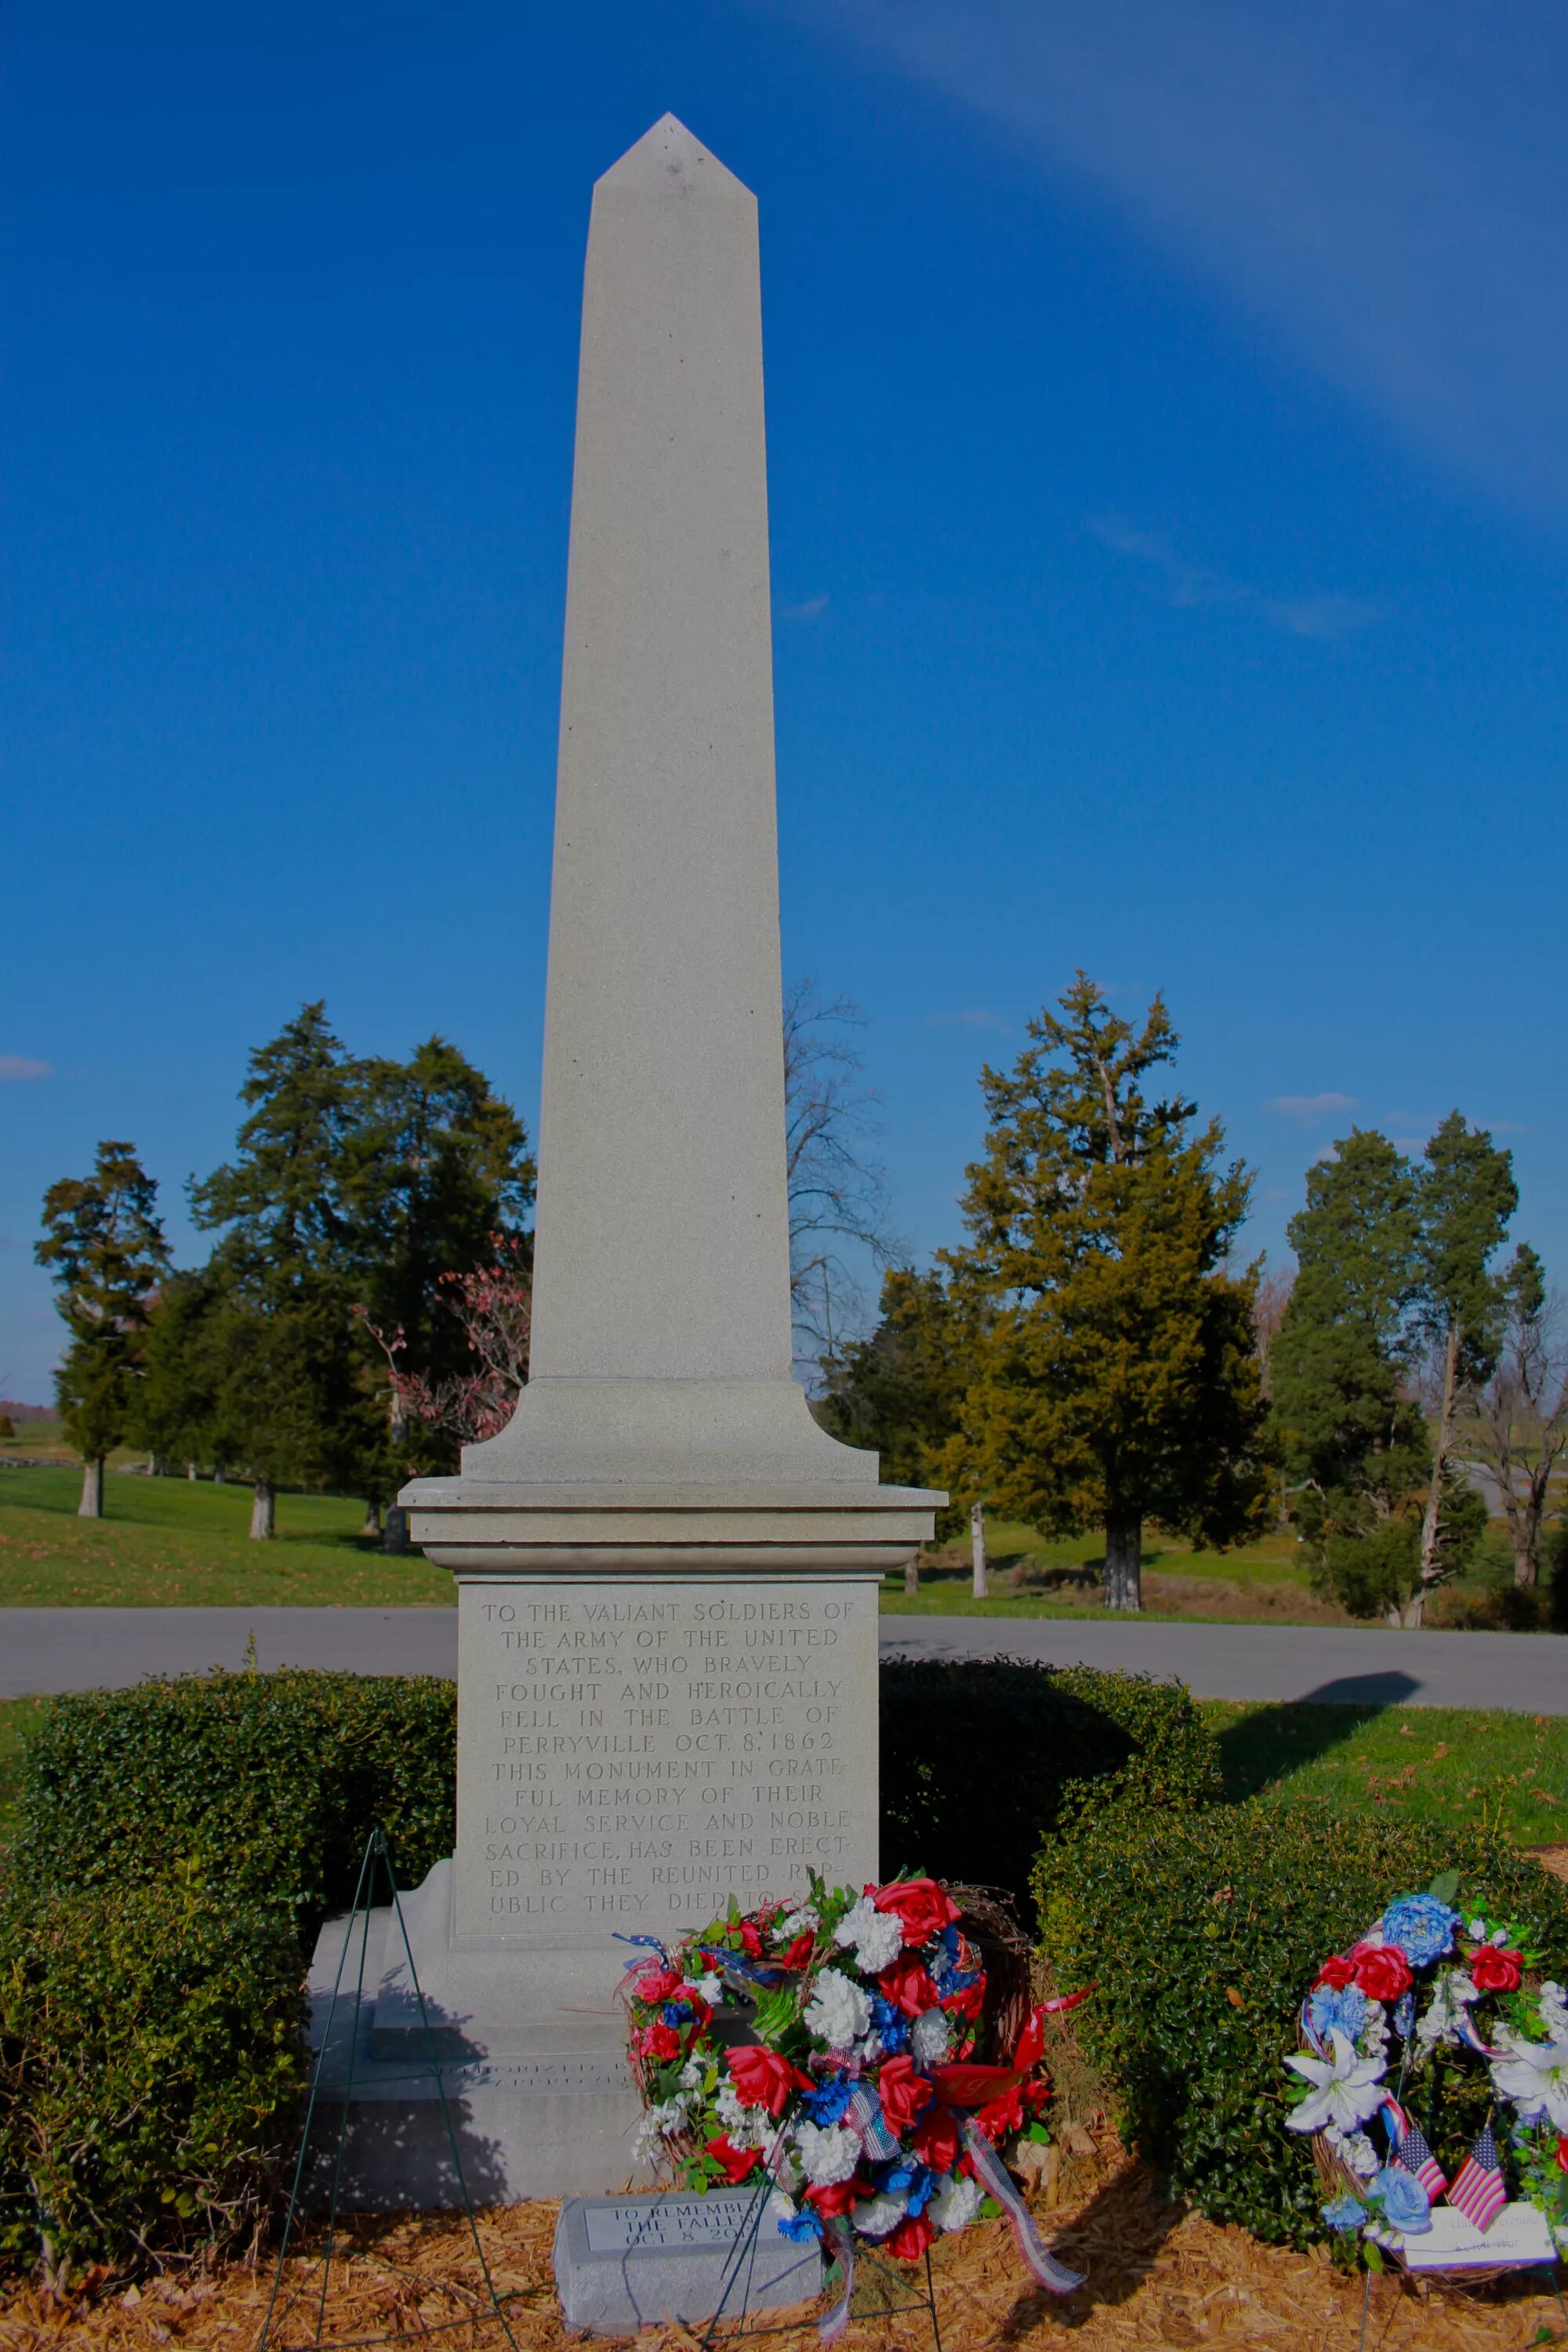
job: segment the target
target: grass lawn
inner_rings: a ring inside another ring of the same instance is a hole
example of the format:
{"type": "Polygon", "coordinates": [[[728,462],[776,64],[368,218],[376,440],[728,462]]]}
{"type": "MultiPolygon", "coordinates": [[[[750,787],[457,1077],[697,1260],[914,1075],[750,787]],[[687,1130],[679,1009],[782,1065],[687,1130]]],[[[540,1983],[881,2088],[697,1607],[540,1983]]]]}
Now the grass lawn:
{"type": "Polygon", "coordinates": [[[72,1466],[26,1468],[0,1466],[0,1605],[451,1605],[456,1594],[452,1577],[417,1554],[390,1559],[360,1535],[363,1504],[338,1497],[279,1495],[276,1538],[266,1544],[248,1539],[249,1488],[110,1473],[105,1478],[105,1517],[99,1521],[78,1519],[81,1474],[72,1466]]]}
{"type": "Polygon", "coordinates": [[[1204,1717],[1219,1738],[1227,1796],[1287,1807],[1300,1797],[1326,1798],[1348,1813],[1386,1812],[1458,1827],[1483,1822],[1499,1826],[1525,1846],[1568,1843],[1568,1718],[1479,1710],[1366,1706],[1320,1703],[1256,1704],[1215,1700],[1200,1702],[1204,1717]]]}
{"type": "MultiPolygon", "coordinates": [[[[901,1573],[885,1579],[880,1604],[884,1612],[1078,1619],[1104,1616],[1094,1574],[1104,1556],[1100,1535],[1055,1541],[1019,1523],[987,1521],[990,1596],[981,1602],[972,1597],[968,1539],[934,1549],[922,1566],[918,1598],[905,1594],[901,1573]]],[[[1311,1593],[1293,1536],[1273,1534],[1226,1554],[1202,1551],[1175,1538],[1152,1536],[1144,1550],[1144,1616],[1154,1620],[1347,1624],[1352,1622],[1343,1609],[1311,1593]]]]}

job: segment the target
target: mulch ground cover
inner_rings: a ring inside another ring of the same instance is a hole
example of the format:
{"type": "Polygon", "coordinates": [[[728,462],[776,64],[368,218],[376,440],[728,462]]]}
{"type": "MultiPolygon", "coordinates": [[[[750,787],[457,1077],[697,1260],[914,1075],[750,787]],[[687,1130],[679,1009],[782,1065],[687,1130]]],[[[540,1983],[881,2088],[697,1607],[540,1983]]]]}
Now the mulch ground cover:
{"type": "MultiPolygon", "coordinates": [[[[1151,2173],[1111,2146],[1061,2204],[1037,2194],[1041,2221],[1062,2257],[1089,2273],[1086,2285],[1063,2302],[1040,2292],[1019,2265],[1005,2222],[982,2223],[934,2250],[937,2305],[945,2352],[1058,2342],[1092,2352],[1143,2352],[1143,2347],[1205,2347],[1226,2352],[1502,2352],[1568,2341],[1568,2316],[1551,2288],[1526,2279],[1463,2294],[1374,2278],[1363,2316],[1363,2284],[1335,2272],[1327,2259],[1264,2247],[1238,2229],[1218,2227],[1164,2201],[1151,2173]]],[[[341,2240],[323,2310],[319,2242],[288,2264],[268,2341],[279,2352],[301,2352],[315,2342],[319,2309],[322,2346],[343,2347],[387,2338],[412,2352],[426,2339],[433,2352],[507,2352],[507,2336],[493,2315],[467,2223],[460,2215],[353,2221],[341,2240]]],[[[182,2282],[168,2278],[70,2305],[24,2289],[0,2308],[0,2344],[8,2352],[255,2352],[273,2287],[273,2266],[265,2261],[182,2282]]],[[[543,2201],[489,2210],[479,2216],[480,2243],[517,2352],[552,2352],[572,2342],[555,2302],[550,2257],[558,2206],[543,2201]]],[[[844,2339],[845,2352],[926,2352],[932,2336],[924,2312],[888,2313],[872,2273],[844,2339]]],[[[637,2339],[649,2352],[697,2352],[701,2331],[668,2324],[637,2339]]],[[[774,2352],[816,2352],[815,2318],[759,2339],[774,2352]]]]}

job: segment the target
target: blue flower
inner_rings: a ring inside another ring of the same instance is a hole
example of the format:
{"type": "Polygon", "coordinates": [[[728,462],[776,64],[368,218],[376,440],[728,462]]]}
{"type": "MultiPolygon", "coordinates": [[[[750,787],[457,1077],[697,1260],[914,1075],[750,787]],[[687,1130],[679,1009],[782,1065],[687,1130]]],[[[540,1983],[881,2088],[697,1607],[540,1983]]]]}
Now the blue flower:
{"type": "Polygon", "coordinates": [[[802,2095],[801,2105],[808,2117],[818,2126],[827,2127],[839,2122],[848,2106],[854,2086],[847,2074],[839,2074],[823,2080],[816,2086],[802,2095]]]}
{"type": "Polygon", "coordinates": [[[1414,1968],[1424,1966],[1450,1951],[1455,1929],[1460,1923],[1460,1914],[1431,1895],[1420,1894],[1400,1897],[1387,1906],[1377,1927],[1383,1940],[1399,1946],[1414,1968]]]}
{"type": "Polygon", "coordinates": [[[909,2037],[908,2023],[898,2010],[881,1995],[874,1995],[871,2001],[872,2024],[887,2054],[896,2054],[907,2049],[909,2037]]]}
{"type": "Polygon", "coordinates": [[[776,2225],[780,2234],[795,2242],[803,2243],[823,2237],[823,2223],[816,2210],[808,2205],[790,2216],[779,2218],[776,2225]]]}
{"type": "Polygon", "coordinates": [[[1329,2227],[1337,2231],[1359,2230],[1367,2219],[1365,2209],[1358,2200],[1348,2193],[1342,2193],[1321,2209],[1322,2219],[1329,2227]]]}
{"type": "Polygon", "coordinates": [[[671,2028],[679,2028],[689,2021],[693,2013],[689,2004],[682,2001],[671,2001],[664,2004],[661,2013],[663,2021],[671,2028]]]}
{"type": "Polygon", "coordinates": [[[1393,2013],[1394,2028],[1402,2037],[1408,2038],[1413,2027],[1415,2017],[1415,2003],[1413,1992],[1407,1991],[1397,2001],[1393,2013]]]}
{"type": "Polygon", "coordinates": [[[938,2177],[927,2165],[920,2164],[914,2168],[912,2179],[909,2188],[908,2213],[911,2218],[922,2212],[935,2190],[938,2177]]]}
{"type": "Polygon", "coordinates": [[[1421,2183],[1402,2166],[1389,2166],[1381,2170],[1370,2185],[1369,2195],[1380,2204],[1388,2225],[1405,2235],[1418,2234],[1431,2231],[1430,2205],[1421,2183]]]}
{"type": "Polygon", "coordinates": [[[1369,2005],[1367,1995],[1353,1984],[1337,1991],[1326,1986],[1315,1989],[1308,1999],[1308,2015],[1312,2027],[1326,2044],[1332,2031],[1341,2032],[1352,2045],[1357,2043],[1368,2020],[1369,2005]]]}

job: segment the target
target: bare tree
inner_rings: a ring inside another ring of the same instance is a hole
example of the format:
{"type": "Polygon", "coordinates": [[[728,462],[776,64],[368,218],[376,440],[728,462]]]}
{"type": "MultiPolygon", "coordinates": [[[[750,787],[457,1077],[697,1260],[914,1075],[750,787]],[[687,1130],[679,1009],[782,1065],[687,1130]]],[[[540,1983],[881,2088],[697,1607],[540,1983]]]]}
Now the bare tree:
{"type": "Polygon", "coordinates": [[[1504,1277],[1506,1319],[1496,1369],[1477,1399],[1471,1442],[1478,1463],[1489,1475],[1510,1530],[1516,1585],[1533,1588],[1539,1580],[1542,1525],[1551,1506],[1552,1478],[1568,1448],[1568,1318],[1561,1295],[1548,1291],[1540,1260],[1527,1244],[1521,1244],[1504,1277]]]}
{"type": "Polygon", "coordinates": [[[377,1328],[362,1307],[354,1310],[387,1360],[390,1386],[389,1406],[394,1444],[402,1445],[410,1420],[461,1444],[477,1443],[498,1433],[510,1421],[526,1380],[531,1324],[531,1282],[524,1241],[515,1235],[496,1234],[496,1262],[465,1275],[444,1274],[434,1287],[437,1304],[458,1322],[474,1368],[458,1375],[432,1380],[400,1364],[406,1344],[401,1327],[387,1335],[377,1328]]]}
{"type": "Polygon", "coordinates": [[[843,996],[824,1001],[807,978],[791,987],[783,1010],[792,1306],[797,1338],[813,1359],[842,1341],[846,1326],[862,1318],[864,1301],[860,1285],[842,1253],[846,1247],[867,1255],[879,1270],[900,1254],[888,1225],[889,1198],[885,1171],[868,1152],[879,1130],[880,1097],[864,1082],[864,1061],[851,1033],[866,1024],[859,1008],[843,996]]]}
{"type": "Polygon", "coordinates": [[[1266,1263],[1256,1287],[1252,1314],[1258,1355],[1261,1368],[1263,1393],[1269,1395],[1269,1362],[1273,1343],[1280,1328],[1294,1282],[1294,1270],[1268,1268],[1266,1263]]]}

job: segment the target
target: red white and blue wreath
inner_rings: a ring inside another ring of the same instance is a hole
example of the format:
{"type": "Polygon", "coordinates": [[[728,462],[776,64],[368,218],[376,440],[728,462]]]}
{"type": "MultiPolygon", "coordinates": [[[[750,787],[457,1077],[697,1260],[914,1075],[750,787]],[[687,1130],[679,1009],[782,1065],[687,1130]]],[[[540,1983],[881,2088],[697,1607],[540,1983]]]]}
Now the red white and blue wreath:
{"type": "Polygon", "coordinates": [[[1288,2127],[1311,2137],[1321,2179],[1335,2192],[1321,2209],[1328,2228],[1401,2257],[1408,2242],[1431,2231],[1433,2207],[1445,2200],[1484,2235],[1509,2204],[1510,2174],[1521,2202],[1541,2215],[1555,2247],[1568,2249],[1568,1993],[1536,1972],[1540,1956],[1525,1926],[1454,1905],[1458,1875],[1447,1874],[1429,1892],[1395,1898],[1358,1942],[1324,1960],[1300,2011],[1304,2050],[1285,2062],[1301,2079],[1288,2127]],[[1487,2068],[1494,2100],[1493,2114],[1450,2178],[1404,2103],[1408,2087],[1442,2049],[1468,2053],[1487,2068]],[[1386,2080],[1397,2055],[1396,2082],[1386,2080]]]}
{"type": "Polygon", "coordinates": [[[1043,2286],[1064,2294],[1082,2282],[1046,2249],[997,2148],[1021,2135],[1044,2139],[1050,2084],[1042,2064],[1045,2014],[1074,2007],[1084,1993],[1031,2005],[1025,1974],[1004,1990],[986,1968],[973,1896],[961,1903],[931,1878],[899,1878],[879,1886],[830,1888],[814,1876],[808,1900],[729,1913],[668,1949],[658,1945],[626,1976],[631,2060],[647,2108],[636,2142],[639,2160],[660,2159],[691,2189],[755,2180],[769,2190],[770,2221],[790,2240],[823,2240],[841,2263],[841,2293],[821,2332],[831,2342],[847,2320],[857,2242],[906,2262],[922,2258],[937,2233],[960,2231],[978,2218],[987,2197],[1008,2216],[1022,2259],[1043,2286]],[[979,2063],[986,2045],[1001,2042],[1004,2063],[979,2063]]]}

